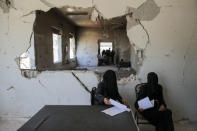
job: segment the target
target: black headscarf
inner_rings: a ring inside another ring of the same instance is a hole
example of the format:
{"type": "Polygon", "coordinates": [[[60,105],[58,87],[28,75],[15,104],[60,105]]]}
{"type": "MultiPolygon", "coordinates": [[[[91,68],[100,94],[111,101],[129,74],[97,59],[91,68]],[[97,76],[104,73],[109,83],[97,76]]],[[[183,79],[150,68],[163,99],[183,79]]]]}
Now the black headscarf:
{"type": "Polygon", "coordinates": [[[106,91],[104,95],[106,96],[104,97],[108,97],[116,100],[117,98],[118,100],[119,94],[118,92],[117,81],[115,72],[111,70],[107,70],[104,74],[103,76],[103,80],[105,91],[106,91]]]}
{"type": "Polygon", "coordinates": [[[149,92],[150,94],[154,94],[156,92],[158,85],[158,77],[156,73],[152,72],[150,72],[149,74],[148,72],[147,79],[147,83],[149,88],[149,92]]]}

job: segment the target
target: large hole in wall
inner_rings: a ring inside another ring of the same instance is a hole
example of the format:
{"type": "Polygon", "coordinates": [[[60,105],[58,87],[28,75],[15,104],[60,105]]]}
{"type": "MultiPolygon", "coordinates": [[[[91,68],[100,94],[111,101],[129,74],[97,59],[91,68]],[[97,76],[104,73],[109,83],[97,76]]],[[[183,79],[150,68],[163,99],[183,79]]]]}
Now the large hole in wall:
{"type": "Polygon", "coordinates": [[[61,8],[53,8],[46,12],[39,10],[36,11],[36,17],[33,28],[33,32],[31,36],[31,45],[27,52],[23,53],[20,57],[20,68],[23,72],[22,75],[27,76],[30,71],[61,70],[99,70],[104,71],[108,69],[129,71],[136,72],[132,69],[131,62],[131,45],[127,36],[126,28],[127,24],[126,15],[132,15],[132,13],[117,17],[109,19],[104,19],[95,8],[86,8],[70,7],[66,6],[61,8]]]}
{"type": "Polygon", "coordinates": [[[92,7],[86,8],[66,6],[59,8],[52,8],[46,12],[40,10],[36,10],[36,18],[34,23],[32,35],[31,34],[30,48],[26,52],[21,54],[20,59],[20,69],[22,70],[22,74],[26,77],[32,77],[32,71],[34,76],[35,71],[58,70],[93,70],[99,72],[103,72],[109,69],[118,71],[122,71],[129,76],[136,73],[132,66],[135,65],[140,65],[143,59],[144,55],[144,50],[140,48],[136,49],[136,45],[134,43],[130,43],[130,41],[127,35],[127,29],[132,27],[128,27],[131,26],[140,25],[144,30],[149,38],[147,31],[141,23],[139,18],[134,18],[132,13],[136,13],[135,17],[139,16],[141,9],[143,13],[144,7],[152,5],[151,6],[155,4],[153,0],[147,0],[147,2],[142,4],[139,9],[133,10],[128,9],[128,13],[125,13],[125,15],[119,16],[109,19],[104,18],[100,11],[96,7],[92,7]]]}

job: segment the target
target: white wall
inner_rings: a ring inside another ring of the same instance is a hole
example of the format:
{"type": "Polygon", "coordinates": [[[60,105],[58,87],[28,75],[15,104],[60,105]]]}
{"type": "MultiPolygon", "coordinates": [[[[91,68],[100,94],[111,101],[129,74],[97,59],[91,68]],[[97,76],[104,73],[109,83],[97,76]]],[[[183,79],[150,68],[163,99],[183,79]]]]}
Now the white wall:
{"type": "MultiPolygon", "coordinates": [[[[24,17],[22,16],[37,9],[48,10],[50,7],[55,6],[59,7],[65,5],[85,7],[89,7],[93,4],[91,0],[82,1],[80,0],[30,0],[28,1],[14,0],[14,7],[17,9],[11,8],[9,13],[4,13],[0,8],[0,57],[1,61],[0,68],[0,116],[8,115],[13,116],[30,116],[39,110],[44,104],[89,104],[89,95],[73,77],[70,71],[42,72],[37,78],[31,79],[27,79],[22,77],[14,59],[27,49],[29,45],[29,39],[31,34],[33,23],[35,18],[35,14],[31,14],[24,17]],[[12,85],[14,88],[9,89],[12,85]],[[72,97],[76,94],[76,97],[72,97]]],[[[160,8],[160,12],[153,20],[147,21],[141,21],[148,31],[150,38],[150,43],[145,51],[145,59],[138,73],[139,80],[146,81],[146,74],[151,71],[157,72],[159,76],[160,82],[164,87],[164,93],[169,107],[172,108],[175,120],[176,119],[188,118],[193,121],[197,121],[197,104],[195,100],[196,98],[197,85],[196,81],[197,72],[196,70],[197,64],[196,60],[197,56],[196,50],[197,32],[197,9],[196,0],[157,0],[156,3],[160,8]]],[[[137,0],[115,0],[95,0],[94,2],[107,19],[115,16],[124,15],[127,6],[138,8],[145,0],[141,1],[137,0]]],[[[127,32],[130,39],[137,46],[143,44],[144,40],[141,29],[131,27],[127,32]],[[136,41],[131,37],[134,35],[142,35],[142,37],[136,41]],[[137,33],[132,35],[130,32],[137,33]]],[[[81,77],[80,78],[90,87],[97,85],[97,76],[92,72],[78,72],[81,77]]],[[[130,102],[132,103],[134,99],[133,87],[138,81],[120,87],[120,91],[124,97],[131,98],[130,102]]]]}
{"type": "MultiPolygon", "coordinates": [[[[196,77],[197,73],[195,68],[197,64],[195,59],[197,54],[194,50],[196,50],[196,36],[197,18],[196,1],[189,0],[189,1],[182,0],[180,1],[167,1],[169,2],[156,1],[157,5],[161,7],[160,12],[156,18],[152,21],[146,21],[142,22],[147,29],[150,36],[151,42],[145,51],[145,59],[139,73],[138,77],[145,81],[146,77],[144,77],[148,72],[153,71],[157,72],[159,74],[160,82],[164,87],[164,91],[169,107],[173,109],[174,117],[177,118],[183,118],[197,121],[197,112],[193,111],[197,109],[197,104],[194,100],[197,98],[196,91],[197,91],[196,84],[196,77]]],[[[142,41],[135,41],[136,44],[142,41]]]]}

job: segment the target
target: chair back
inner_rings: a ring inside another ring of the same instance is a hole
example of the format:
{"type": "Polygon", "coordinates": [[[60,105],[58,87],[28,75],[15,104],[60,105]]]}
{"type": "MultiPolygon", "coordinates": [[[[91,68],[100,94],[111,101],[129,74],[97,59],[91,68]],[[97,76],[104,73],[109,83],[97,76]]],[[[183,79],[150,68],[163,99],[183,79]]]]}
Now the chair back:
{"type": "Polygon", "coordinates": [[[143,83],[139,84],[137,84],[135,88],[136,98],[138,98],[140,91],[143,85],[146,85],[143,83]]]}
{"type": "Polygon", "coordinates": [[[95,98],[94,98],[96,91],[96,87],[93,87],[91,91],[91,105],[95,105],[95,98]]]}
{"type": "MultiPolygon", "coordinates": [[[[151,123],[147,120],[136,110],[135,113],[135,118],[138,126],[139,123],[140,124],[149,124],[151,123]]],[[[144,87],[142,86],[146,84],[145,83],[141,83],[141,84],[136,85],[135,90],[136,95],[136,99],[138,99],[140,92],[140,90],[144,87]]]]}

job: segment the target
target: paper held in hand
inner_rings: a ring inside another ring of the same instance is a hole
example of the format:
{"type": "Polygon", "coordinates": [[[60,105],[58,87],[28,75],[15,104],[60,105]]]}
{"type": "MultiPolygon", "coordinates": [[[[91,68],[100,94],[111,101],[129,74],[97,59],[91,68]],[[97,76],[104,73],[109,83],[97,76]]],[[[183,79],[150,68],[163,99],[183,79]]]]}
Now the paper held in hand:
{"type": "Polygon", "coordinates": [[[127,106],[116,101],[112,99],[109,100],[112,105],[116,107],[126,111],[130,111],[129,107],[128,109],[127,106]]]}
{"type": "Polygon", "coordinates": [[[154,105],[154,100],[152,101],[150,101],[149,97],[146,97],[138,101],[139,108],[141,108],[145,110],[146,109],[152,108],[154,105]]]}

